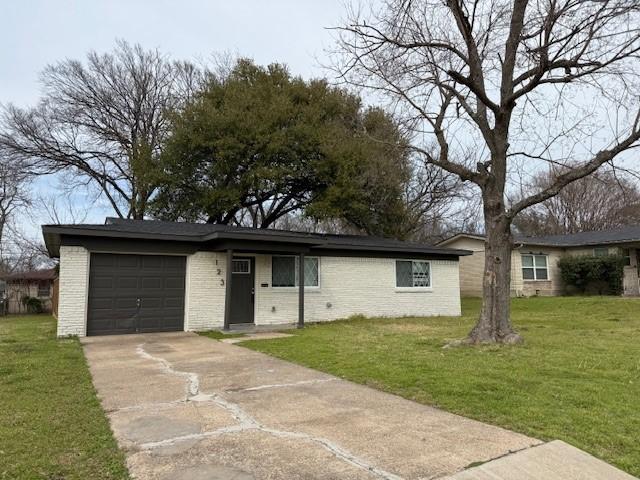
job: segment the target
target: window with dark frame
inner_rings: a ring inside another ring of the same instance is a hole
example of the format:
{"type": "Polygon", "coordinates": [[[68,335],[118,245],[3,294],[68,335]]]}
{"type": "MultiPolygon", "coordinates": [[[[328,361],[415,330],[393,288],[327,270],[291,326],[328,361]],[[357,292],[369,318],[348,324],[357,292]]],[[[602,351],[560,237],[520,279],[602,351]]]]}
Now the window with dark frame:
{"type": "Polygon", "coordinates": [[[426,261],[404,260],[396,260],[396,288],[428,288],[431,286],[430,267],[430,262],[426,261]]]}
{"type": "Polygon", "coordinates": [[[602,256],[606,256],[609,255],[609,251],[608,247],[595,247],[593,251],[594,251],[594,256],[598,257],[602,256]]]}
{"type": "Polygon", "coordinates": [[[50,286],[49,282],[40,282],[38,285],[38,291],[37,296],[42,298],[43,297],[49,297],[50,295],[50,286]]]}
{"type": "Polygon", "coordinates": [[[623,265],[628,266],[632,265],[631,264],[631,250],[628,248],[620,248],[619,250],[620,254],[623,258],[623,265]]]}
{"type": "Polygon", "coordinates": [[[524,280],[549,280],[548,271],[548,256],[543,254],[524,254],[521,256],[522,266],[522,274],[524,280]]]}
{"type": "Polygon", "coordinates": [[[250,274],[251,272],[250,265],[251,263],[249,259],[233,259],[232,262],[232,273],[237,274],[250,274]]]}
{"type": "MultiPolygon", "coordinates": [[[[299,285],[298,271],[299,257],[291,256],[272,256],[272,287],[295,287],[299,285]]],[[[319,287],[319,261],[318,257],[305,257],[304,262],[304,287],[319,287]]]]}

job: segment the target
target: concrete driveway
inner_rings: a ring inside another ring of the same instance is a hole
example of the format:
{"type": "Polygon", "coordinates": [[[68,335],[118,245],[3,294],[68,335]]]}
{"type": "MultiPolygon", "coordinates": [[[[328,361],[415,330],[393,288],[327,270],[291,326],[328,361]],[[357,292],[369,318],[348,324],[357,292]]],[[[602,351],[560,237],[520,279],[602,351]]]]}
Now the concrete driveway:
{"type": "Polygon", "coordinates": [[[136,479],[183,480],[314,479],[432,479],[454,474],[474,465],[517,452],[531,452],[540,441],[516,433],[451,414],[236,346],[187,333],[88,337],[82,340],[95,385],[118,442],[126,450],[129,470],[136,479]]]}

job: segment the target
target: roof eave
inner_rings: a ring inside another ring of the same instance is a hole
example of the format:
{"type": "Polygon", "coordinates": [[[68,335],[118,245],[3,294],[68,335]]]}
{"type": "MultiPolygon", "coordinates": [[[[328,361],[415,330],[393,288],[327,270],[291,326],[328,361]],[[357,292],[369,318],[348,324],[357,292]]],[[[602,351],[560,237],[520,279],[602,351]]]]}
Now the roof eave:
{"type": "Polygon", "coordinates": [[[63,236],[74,237],[84,237],[141,240],[150,240],[176,242],[204,243],[229,240],[234,241],[265,241],[284,244],[297,244],[307,247],[330,250],[346,250],[367,252],[427,254],[437,256],[465,256],[473,253],[468,250],[427,247],[423,248],[409,245],[362,245],[333,243],[325,238],[313,238],[302,235],[280,235],[226,231],[222,231],[196,235],[183,235],[101,230],[72,226],[42,225],[42,231],[48,253],[53,258],[58,258],[63,236]]]}
{"type": "Polygon", "coordinates": [[[460,238],[470,238],[476,240],[485,241],[486,237],[484,235],[474,234],[462,233],[458,233],[441,241],[436,243],[436,246],[446,245],[460,238]]]}

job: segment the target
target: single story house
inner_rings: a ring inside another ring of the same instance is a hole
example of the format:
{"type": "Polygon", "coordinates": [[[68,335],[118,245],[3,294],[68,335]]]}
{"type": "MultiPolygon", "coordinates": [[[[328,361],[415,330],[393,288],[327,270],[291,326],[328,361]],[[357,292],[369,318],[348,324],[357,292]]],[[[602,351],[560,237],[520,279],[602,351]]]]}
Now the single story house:
{"type": "MultiPolygon", "coordinates": [[[[613,230],[595,231],[572,234],[535,237],[515,236],[512,254],[511,280],[511,292],[513,296],[552,295],[561,295],[564,290],[557,261],[564,255],[621,255],[625,258],[623,289],[624,296],[640,296],[639,276],[640,226],[630,226],[613,230]]],[[[484,271],[485,237],[477,234],[460,233],[440,242],[438,246],[473,251],[472,255],[460,258],[460,287],[462,296],[480,296],[482,292],[482,282],[484,271]]]]}
{"type": "Polygon", "coordinates": [[[180,330],[191,331],[231,328],[237,324],[252,325],[287,324],[327,321],[359,314],[370,316],[400,316],[461,315],[458,258],[469,253],[461,250],[363,236],[315,234],[289,231],[242,228],[220,225],[108,218],[103,225],[44,225],[43,234],[49,255],[60,259],[59,276],[58,336],[113,334],[180,330]]]}
{"type": "Polygon", "coordinates": [[[52,303],[53,283],[57,275],[55,269],[45,269],[17,272],[3,276],[1,280],[0,291],[0,295],[5,302],[5,312],[11,314],[27,313],[27,307],[22,300],[26,297],[36,298],[42,305],[43,311],[50,312],[52,307],[52,303]]]}

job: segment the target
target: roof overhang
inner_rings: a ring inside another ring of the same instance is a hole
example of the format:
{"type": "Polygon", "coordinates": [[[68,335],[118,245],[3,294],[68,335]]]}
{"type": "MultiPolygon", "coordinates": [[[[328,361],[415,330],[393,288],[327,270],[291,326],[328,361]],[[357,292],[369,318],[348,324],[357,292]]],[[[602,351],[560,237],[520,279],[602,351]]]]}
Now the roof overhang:
{"type": "Polygon", "coordinates": [[[475,240],[484,241],[487,239],[484,235],[464,233],[458,233],[443,240],[435,244],[439,247],[448,245],[453,242],[459,239],[463,238],[467,238],[475,240]]]}
{"type": "Polygon", "coordinates": [[[422,257],[427,256],[435,258],[455,258],[473,253],[466,250],[450,249],[406,242],[391,242],[369,237],[347,236],[326,236],[319,234],[309,234],[302,232],[289,232],[274,230],[236,230],[227,227],[225,230],[198,234],[191,233],[185,234],[150,232],[122,231],[112,230],[109,226],[57,225],[43,225],[42,230],[46,247],[50,256],[56,258],[60,256],[60,245],[81,245],[92,251],[155,252],[180,253],[192,253],[199,250],[219,251],[231,249],[239,252],[290,253],[331,253],[359,256],[370,253],[375,253],[379,256],[392,256],[396,254],[403,257],[413,255],[422,257]]]}

